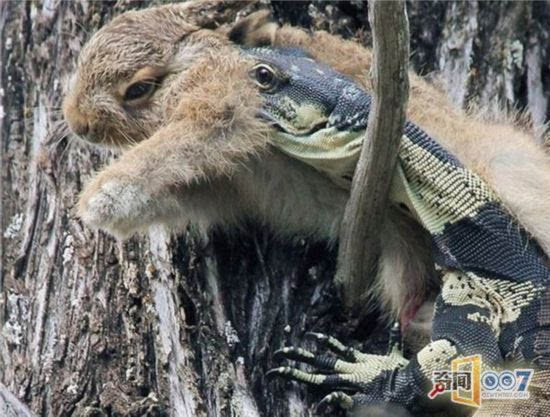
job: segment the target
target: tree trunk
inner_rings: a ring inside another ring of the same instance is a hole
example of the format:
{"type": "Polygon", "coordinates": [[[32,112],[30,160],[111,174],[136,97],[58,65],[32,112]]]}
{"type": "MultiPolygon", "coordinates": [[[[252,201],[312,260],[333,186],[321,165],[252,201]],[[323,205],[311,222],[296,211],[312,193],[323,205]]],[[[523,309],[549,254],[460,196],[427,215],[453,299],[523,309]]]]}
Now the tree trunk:
{"type": "MultiPolygon", "coordinates": [[[[280,242],[268,231],[253,225],[243,232],[231,234],[214,233],[207,242],[199,242],[187,233],[172,238],[152,229],[149,235],[120,244],[102,233],[93,232],[83,226],[73,214],[77,196],[91,173],[112,157],[63,137],[59,108],[63,85],[83,42],[109,18],[128,9],[152,5],[151,1],[43,1],[0,3],[1,192],[0,219],[0,416],[10,416],[231,416],[302,417],[314,415],[313,405],[325,392],[266,378],[265,371],[274,365],[271,354],[283,344],[302,344],[305,330],[328,332],[364,350],[381,351],[385,346],[382,325],[375,323],[376,314],[362,320],[350,316],[337,296],[332,283],[336,251],[323,244],[304,241],[280,242]]],[[[481,104],[497,112],[501,107],[530,109],[537,126],[548,119],[550,13],[548,3],[496,2],[410,2],[412,66],[424,73],[441,70],[442,80],[457,105],[481,104]]],[[[314,2],[297,3],[275,2],[269,4],[277,20],[358,37],[368,44],[367,4],[359,2],[314,2]]],[[[222,13],[218,23],[233,17],[222,13]]]]}

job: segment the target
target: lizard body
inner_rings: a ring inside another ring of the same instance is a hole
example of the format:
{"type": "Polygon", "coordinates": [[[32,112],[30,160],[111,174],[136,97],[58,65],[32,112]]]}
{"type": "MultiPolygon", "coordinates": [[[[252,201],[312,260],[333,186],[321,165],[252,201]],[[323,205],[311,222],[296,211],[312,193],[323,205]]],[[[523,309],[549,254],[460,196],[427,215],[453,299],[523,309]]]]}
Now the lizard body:
{"type": "MultiPolygon", "coordinates": [[[[395,349],[388,356],[356,354],[356,364],[339,360],[316,359],[311,353],[291,348],[282,351],[282,355],[336,371],[335,375],[309,374],[286,366],[273,371],[301,381],[332,386],[353,387],[361,391],[358,402],[392,402],[412,407],[425,396],[433,372],[446,366],[452,359],[480,354],[485,366],[500,367],[507,361],[520,362],[524,365],[546,370],[550,365],[547,342],[550,329],[548,298],[550,294],[550,272],[546,255],[505,208],[499,198],[480,176],[464,166],[435,140],[413,123],[407,121],[399,150],[397,167],[392,181],[391,200],[418,221],[431,234],[433,245],[433,258],[442,279],[441,291],[437,298],[430,343],[408,362],[395,349]]],[[[246,51],[270,69],[278,80],[271,89],[262,93],[264,100],[261,116],[275,125],[276,129],[270,136],[271,144],[283,152],[317,169],[344,187],[349,186],[366,129],[371,100],[370,96],[350,79],[313,60],[306,54],[291,49],[257,48],[246,51]]]]}

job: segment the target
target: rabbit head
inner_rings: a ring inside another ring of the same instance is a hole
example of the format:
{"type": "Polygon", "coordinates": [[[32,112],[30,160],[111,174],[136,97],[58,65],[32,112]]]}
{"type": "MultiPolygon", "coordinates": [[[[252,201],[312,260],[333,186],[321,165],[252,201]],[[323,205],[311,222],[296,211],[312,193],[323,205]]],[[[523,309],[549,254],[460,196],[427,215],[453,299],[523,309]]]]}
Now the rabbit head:
{"type": "Polygon", "coordinates": [[[82,139],[101,146],[120,147],[129,146],[150,137],[163,123],[162,103],[171,81],[183,70],[211,37],[210,43],[222,40],[213,30],[201,29],[195,23],[186,4],[177,4],[124,13],[95,33],[80,53],[75,71],[70,79],[63,105],[64,116],[71,130],[82,139]]]}

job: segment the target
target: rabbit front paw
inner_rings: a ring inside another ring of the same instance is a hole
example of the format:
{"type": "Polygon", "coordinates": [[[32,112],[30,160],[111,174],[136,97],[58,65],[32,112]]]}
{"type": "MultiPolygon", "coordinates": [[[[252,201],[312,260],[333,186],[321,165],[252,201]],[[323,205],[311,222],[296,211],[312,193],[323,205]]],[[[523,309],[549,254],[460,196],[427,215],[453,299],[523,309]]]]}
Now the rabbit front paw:
{"type": "Polygon", "coordinates": [[[146,214],[147,208],[152,205],[152,198],[141,185],[130,182],[125,182],[115,179],[104,180],[100,177],[92,181],[85,189],[81,195],[78,204],[78,216],[89,226],[96,229],[101,229],[119,238],[126,238],[138,230],[143,228],[143,218],[146,214]]]}

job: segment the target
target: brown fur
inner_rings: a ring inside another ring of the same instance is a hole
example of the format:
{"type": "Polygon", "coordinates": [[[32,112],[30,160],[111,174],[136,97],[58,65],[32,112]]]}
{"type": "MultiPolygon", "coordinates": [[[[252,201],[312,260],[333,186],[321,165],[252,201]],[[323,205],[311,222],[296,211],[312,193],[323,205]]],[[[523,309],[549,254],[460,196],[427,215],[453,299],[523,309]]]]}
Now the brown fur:
{"type": "Polygon", "coordinates": [[[320,239],[334,239],[338,232],[338,222],[348,194],[314,170],[269,148],[267,141],[267,127],[254,116],[259,106],[259,94],[247,74],[253,64],[237,52],[225,35],[209,30],[200,30],[179,20],[179,4],[123,14],[100,30],[83,49],[64,106],[65,117],[73,131],[89,142],[126,149],[120,159],[100,172],[85,188],[78,204],[78,214],[88,224],[121,237],[126,237],[155,223],[181,228],[191,222],[204,231],[214,224],[227,226],[238,225],[243,218],[252,218],[269,225],[283,236],[310,235],[320,239]],[[162,72],[163,79],[156,91],[137,107],[123,102],[124,89],[143,74],[148,75],[162,72]],[[157,31],[164,30],[163,40],[158,42],[157,31]],[[150,23],[151,30],[144,30],[142,21],[150,23]],[[151,44],[157,45],[154,54],[148,51],[151,44]],[[312,216],[310,206],[318,208],[312,216]]]}

